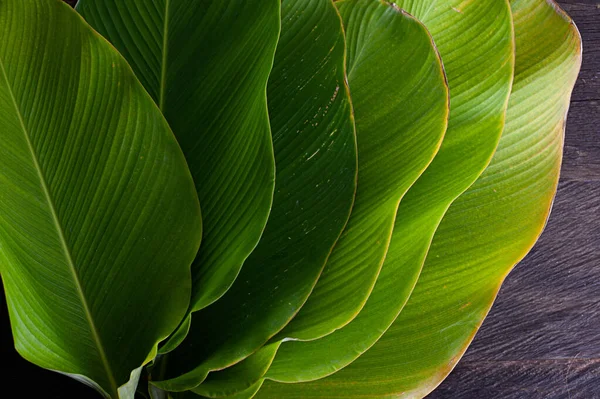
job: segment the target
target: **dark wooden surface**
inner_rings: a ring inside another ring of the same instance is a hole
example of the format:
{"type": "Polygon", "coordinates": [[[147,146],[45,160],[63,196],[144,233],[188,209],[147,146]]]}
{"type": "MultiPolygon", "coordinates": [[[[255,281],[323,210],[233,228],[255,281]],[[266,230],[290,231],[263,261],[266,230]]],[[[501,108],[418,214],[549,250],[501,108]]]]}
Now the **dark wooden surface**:
{"type": "Polygon", "coordinates": [[[548,225],[533,250],[508,277],[489,315],[464,357],[452,373],[427,399],[600,399],[600,6],[596,0],[559,0],[560,5],[574,18],[583,38],[584,56],[581,73],[573,94],[567,125],[565,153],[559,189],[548,225]]]}
{"type": "MultiPolygon", "coordinates": [[[[463,359],[452,373],[428,399],[600,399],[600,6],[596,0],[558,0],[564,9],[574,18],[584,39],[584,60],[581,73],[573,95],[568,119],[564,162],[559,189],[551,218],[539,242],[527,257],[508,277],[492,310],[463,359]]],[[[93,399],[99,397],[92,390],[70,379],[32,366],[20,359],[9,346],[0,345],[0,358],[2,362],[1,382],[19,391],[15,394],[0,389],[0,397],[18,397],[56,399],[78,398],[93,399]]],[[[3,342],[9,342],[10,334],[4,301],[0,301],[0,332],[3,342]]]]}

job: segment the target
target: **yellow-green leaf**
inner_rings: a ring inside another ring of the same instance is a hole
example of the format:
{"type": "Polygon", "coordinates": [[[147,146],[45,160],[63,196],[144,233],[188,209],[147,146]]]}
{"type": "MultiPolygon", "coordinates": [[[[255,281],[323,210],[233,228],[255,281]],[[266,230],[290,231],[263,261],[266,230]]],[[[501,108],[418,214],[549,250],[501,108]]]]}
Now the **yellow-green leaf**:
{"type": "Polygon", "coordinates": [[[451,102],[449,125],[441,147],[433,161],[401,201],[397,214],[389,250],[373,292],[359,315],[345,327],[319,340],[308,342],[286,342],[280,349],[266,377],[281,382],[298,382],[322,378],[348,365],[375,343],[393,322],[408,299],[417,280],[435,231],[450,204],[475,181],[489,163],[503,129],[508,98],[513,79],[514,51],[512,18],[508,2],[493,0],[482,0],[461,6],[459,14],[456,10],[460,3],[455,0],[429,1],[433,5],[422,10],[423,1],[416,4],[398,2],[399,6],[409,6],[409,12],[423,18],[424,24],[431,32],[442,59],[448,78],[451,102]],[[465,32],[457,38],[448,28],[452,26],[465,32]]]}
{"type": "Polygon", "coordinates": [[[391,327],[373,347],[349,366],[325,379],[303,384],[278,384],[267,381],[258,397],[315,398],[386,398],[423,397],[433,390],[452,369],[466,349],[490,308],[503,280],[511,269],[532,247],[544,227],[556,189],[562,154],[565,119],[571,93],[581,62],[581,39],[574,24],[554,3],[544,0],[514,0],[511,4],[514,19],[516,48],[515,78],[508,109],[506,126],[497,151],[490,165],[476,183],[453,203],[436,233],[419,281],[405,308],[391,327]]]}

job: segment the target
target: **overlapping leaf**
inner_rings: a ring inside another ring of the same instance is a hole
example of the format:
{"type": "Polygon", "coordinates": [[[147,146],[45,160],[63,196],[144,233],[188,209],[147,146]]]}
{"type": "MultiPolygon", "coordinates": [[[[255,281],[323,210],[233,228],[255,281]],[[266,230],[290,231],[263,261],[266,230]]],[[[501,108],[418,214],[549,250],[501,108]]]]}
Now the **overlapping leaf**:
{"type": "Polygon", "coordinates": [[[16,348],[23,357],[41,366],[70,375],[96,388],[106,397],[132,398],[141,366],[154,356],[158,342],[168,336],[184,316],[190,298],[190,265],[200,244],[201,226],[199,203],[185,159],[168,125],[123,58],[64,3],[53,0],[1,0],[0,5],[0,173],[0,265],[16,348]]]}
{"type": "MultiPolygon", "coordinates": [[[[349,37],[349,79],[356,107],[359,149],[359,174],[357,198],[349,223],[326,266],[325,273],[342,273],[341,267],[347,267],[348,274],[361,266],[365,269],[362,274],[377,274],[377,265],[384,256],[390,231],[385,226],[391,227],[399,198],[430,160],[445,130],[448,111],[448,94],[440,61],[429,36],[424,28],[390,5],[364,2],[352,17],[363,22],[346,26],[349,37]],[[363,42],[355,37],[361,29],[365,30],[363,42]],[[353,260],[352,255],[359,249],[364,249],[362,255],[353,260]],[[381,47],[391,51],[378,52],[381,47]],[[398,75],[405,76],[405,80],[397,79],[398,75]],[[329,266],[332,261],[338,265],[329,266]],[[429,158],[423,156],[429,152],[429,158]]],[[[243,368],[245,372],[235,375],[239,380],[231,386],[254,384],[265,373],[251,367],[252,357],[235,367],[243,368]]],[[[227,394],[225,390],[210,385],[211,391],[201,385],[193,391],[204,395],[227,394]]],[[[290,331],[298,332],[304,323],[292,323],[292,328],[286,328],[277,337],[283,337],[290,331]]],[[[336,302],[335,313],[344,306],[336,302]]],[[[358,284],[362,282],[359,270],[358,284]]],[[[310,327],[324,328],[317,324],[310,327]]]]}
{"type": "Polygon", "coordinates": [[[204,382],[192,391],[198,395],[208,397],[215,397],[232,396],[243,392],[247,390],[252,390],[267,372],[279,347],[282,342],[275,342],[265,346],[243,361],[233,366],[222,371],[210,374],[204,382]]]}
{"type": "Polygon", "coordinates": [[[229,366],[252,354],[289,322],[311,292],[335,243],[348,220],[356,186],[356,144],[349,96],[345,82],[345,48],[341,22],[330,0],[315,0],[300,2],[289,0],[282,3],[283,28],[268,86],[269,109],[277,164],[277,180],[273,209],[265,232],[258,246],[246,262],[235,284],[218,302],[193,316],[191,330],[180,348],[168,355],[168,381],[160,381],[162,376],[153,379],[158,386],[175,390],[190,389],[201,383],[208,372],[229,366]]]}
{"type": "MultiPolygon", "coordinates": [[[[364,21],[365,25],[351,24],[347,31],[351,35],[357,34],[361,28],[369,29],[364,42],[355,43],[351,40],[348,44],[354,51],[349,54],[350,84],[354,81],[353,91],[358,113],[359,164],[365,167],[359,170],[359,188],[362,181],[365,188],[357,191],[357,200],[347,228],[334,250],[329,262],[351,261],[345,265],[349,271],[360,266],[360,262],[352,262],[350,242],[368,249],[364,251],[367,262],[372,254],[384,257],[387,246],[386,242],[389,231],[381,228],[381,222],[371,223],[374,218],[382,219],[385,226],[392,221],[399,198],[408,187],[429,159],[416,157],[412,152],[434,153],[445,129],[448,110],[448,94],[441,65],[430,38],[424,28],[391,6],[374,2],[359,11],[365,14],[358,20],[364,21]],[[387,46],[395,51],[382,53],[370,61],[365,63],[373,53],[377,54],[377,46],[387,46]],[[377,114],[376,109],[382,108],[376,99],[384,99],[385,109],[377,114]],[[412,43],[417,43],[416,51],[410,51],[412,43]],[[397,80],[398,75],[407,76],[406,80],[397,80]],[[387,185],[391,186],[388,191],[379,189],[387,185]],[[341,244],[345,252],[336,252],[341,244]],[[381,142],[389,143],[388,147],[380,146],[381,142]],[[407,105],[414,101],[417,105],[413,107],[407,105]],[[372,76],[380,76],[379,80],[373,80],[372,76]],[[381,245],[374,245],[378,238],[381,245]],[[376,36],[380,31],[385,33],[381,36],[376,36]],[[396,43],[403,44],[395,48],[396,43]],[[380,73],[387,69],[388,73],[380,73]]],[[[264,375],[264,370],[251,367],[255,360],[251,357],[237,366],[245,372],[234,375],[239,381],[229,381],[232,386],[251,385],[264,375]]],[[[230,394],[222,387],[200,385],[194,392],[209,396],[230,394]]],[[[303,324],[299,323],[282,331],[279,338],[303,324]]],[[[373,262],[368,262],[364,269],[376,266],[373,262]]],[[[376,269],[363,272],[376,274],[376,269]]],[[[341,305],[336,303],[335,310],[340,310],[341,305]]],[[[287,29],[284,17],[283,32],[287,29]]],[[[366,261],[362,256],[357,260],[366,261]]],[[[221,374],[231,375],[226,371],[221,374]]]]}
{"type": "MultiPolygon", "coordinates": [[[[377,341],[398,315],[409,296],[416,282],[436,228],[452,201],[471,185],[489,163],[503,129],[507,103],[513,76],[514,54],[512,19],[508,2],[489,0],[473,2],[456,11],[459,1],[431,1],[432,5],[424,12],[417,7],[427,2],[397,5],[411,7],[408,11],[423,19],[430,30],[441,55],[448,78],[451,102],[449,125],[440,150],[431,164],[404,197],[399,206],[390,246],[379,279],[364,309],[349,325],[320,340],[309,342],[288,342],[283,344],[267,376],[271,379],[283,382],[307,381],[324,377],[348,365],[377,341]],[[454,27],[465,33],[458,37],[448,27],[454,27]]],[[[340,2],[342,12],[345,3],[340,2]]]]}
{"type": "Polygon", "coordinates": [[[258,397],[315,398],[392,397],[424,397],[450,372],[464,352],[488,311],[506,274],[531,248],[544,226],[555,192],[561,160],[565,118],[570,96],[581,62],[580,37],[573,23],[555,4],[542,0],[516,0],[511,3],[514,19],[516,43],[515,81],[509,104],[505,129],[497,151],[490,165],[476,183],[453,204],[439,226],[420,278],[405,308],[392,326],[372,348],[348,367],[325,379],[303,384],[278,384],[267,381],[258,397]]]}
{"type": "Polygon", "coordinates": [[[163,349],[171,352],[189,334],[183,346],[158,360],[150,379],[160,387],[191,392],[167,393],[151,385],[154,397],[254,398],[258,397],[423,397],[454,367],[488,311],[504,276],[530,249],[544,225],[556,187],[568,99],[580,64],[580,37],[568,17],[549,0],[513,0],[518,54],[514,68],[509,3],[489,0],[370,1],[346,0],[339,2],[348,29],[349,79],[357,110],[359,173],[356,208],[313,293],[307,300],[348,217],[355,190],[356,156],[349,94],[345,85],[343,30],[331,0],[283,1],[283,31],[268,89],[273,142],[267,120],[265,88],[279,31],[279,1],[106,0],[81,0],[80,9],[123,53],[152,97],[145,94],[122,58],[72,13],[50,0],[23,2],[0,0],[0,40],[0,104],[0,125],[7,128],[0,163],[0,226],[0,267],[7,292],[17,347],[28,359],[82,379],[106,396],[131,398],[143,365],[155,355],[157,342],[167,336],[185,313],[190,286],[189,267],[200,239],[199,210],[193,184],[181,154],[151,97],[170,120],[189,160],[196,187],[208,210],[206,241],[193,267],[192,311],[204,309],[184,321],[163,349]],[[432,165],[421,175],[438,148],[447,116],[447,92],[437,54],[425,28],[398,8],[406,8],[429,28],[447,68],[452,108],[446,138],[432,165]],[[505,132],[491,166],[468,191],[460,195],[481,174],[499,139],[513,68],[516,76],[505,132]],[[301,384],[262,383],[266,377],[285,382],[320,380],[301,384]],[[273,199],[273,210],[261,241],[256,249],[273,199]],[[437,73],[422,73],[427,62],[437,65],[437,73]],[[274,154],[277,162],[277,187],[273,197],[274,154]],[[245,267],[231,290],[212,306],[231,286],[245,260],[245,267]],[[416,285],[416,289],[398,320],[394,321],[416,285]],[[280,342],[285,338],[316,342],[280,342]]]}
{"type": "MultiPolygon", "coordinates": [[[[248,388],[242,391],[235,394],[220,398],[224,399],[250,399],[254,397],[260,389],[263,383],[263,380],[259,380],[248,388]]],[[[192,399],[207,398],[209,397],[201,396],[196,394],[191,391],[187,391],[180,393],[172,393],[170,399],[192,399]]],[[[160,399],[158,398],[152,398],[155,399],[160,399]]]]}
{"type": "Polygon", "coordinates": [[[311,296],[299,313],[277,337],[307,340],[321,337],[348,323],[360,311],[372,289],[388,249],[397,209],[401,198],[428,165],[439,148],[447,126],[448,108],[448,93],[443,70],[431,39],[425,29],[413,19],[389,3],[375,1],[363,2],[336,3],[350,10],[344,18],[347,37],[348,63],[348,78],[355,107],[359,160],[359,173],[356,200],[348,225],[336,246],[311,296]]]}
{"type": "MultiPolygon", "coordinates": [[[[204,232],[202,246],[192,268],[193,288],[190,310],[199,310],[218,299],[234,281],[244,261],[256,245],[262,233],[271,207],[274,185],[274,162],[265,93],[279,32],[279,0],[218,1],[168,0],[80,0],[77,9],[92,26],[113,43],[129,62],[145,87],[160,107],[178,139],[189,165],[203,209],[204,232]]],[[[178,341],[185,336],[185,328],[177,334],[178,341]]]]}

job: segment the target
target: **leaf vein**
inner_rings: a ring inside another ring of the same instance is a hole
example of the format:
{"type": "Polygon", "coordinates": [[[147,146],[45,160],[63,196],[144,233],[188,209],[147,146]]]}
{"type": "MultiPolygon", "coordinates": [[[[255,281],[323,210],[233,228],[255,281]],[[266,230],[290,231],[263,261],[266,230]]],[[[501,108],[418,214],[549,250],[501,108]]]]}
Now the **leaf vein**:
{"type": "Polygon", "coordinates": [[[43,172],[40,167],[39,162],[32,143],[20,109],[13,92],[5,69],[3,60],[0,58],[0,71],[5,82],[22,130],[35,168],[39,177],[42,190],[47,201],[54,225],[64,254],[75,284],[76,290],[81,300],[81,304],[87,320],[89,324],[91,334],[106,373],[114,395],[118,398],[118,386],[111,368],[87,302],[74,262],[55,208],[55,205],[50,194],[43,172]]]}

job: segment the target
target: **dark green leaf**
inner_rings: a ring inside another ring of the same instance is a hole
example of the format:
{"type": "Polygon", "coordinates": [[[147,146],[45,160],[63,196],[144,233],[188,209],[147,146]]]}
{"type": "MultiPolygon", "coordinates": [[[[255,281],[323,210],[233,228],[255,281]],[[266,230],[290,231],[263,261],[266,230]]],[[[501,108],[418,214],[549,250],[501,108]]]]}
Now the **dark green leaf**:
{"type": "Polygon", "coordinates": [[[330,333],[351,321],[364,305],[375,283],[388,249],[399,201],[432,160],[439,148],[447,126],[448,110],[448,90],[440,60],[429,35],[420,24],[393,5],[377,1],[356,3],[351,1],[337,4],[342,6],[347,37],[348,61],[348,79],[355,109],[359,160],[359,171],[356,201],[349,221],[309,299],[294,319],[277,337],[304,340],[314,339],[330,333]]]}
{"type": "Polygon", "coordinates": [[[341,22],[331,0],[314,0],[303,2],[287,0],[283,2],[283,29],[268,87],[269,110],[272,126],[277,168],[277,182],[273,207],[265,233],[256,249],[247,260],[237,280],[228,293],[212,306],[194,314],[190,331],[182,346],[169,355],[168,381],[155,382],[158,386],[171,390],[185,390],[199,385],[209,372],[231,366],[255,352],[288,323],[305,301],[315,284],[335,243],[348,220],[355,193],[357,160],[353,119],[345,77],[345,48],[341,22]]]}
{"type": "Polygon", "coordinates": [[[274,184],[274,161],[266,102],[266,86],[279,33],[279,0],[250,0],[242,2],[231,0],[102,0],[81,0],[76,8],[91,25],[115,45],[132,66],[136,74],[161,109],[178,139],[188,162],[203,209],[204,232],[202,246],[192,268],[193,288],[190,310],[199,310],[218,299],[234,281],[244,261],[256,245],[262,233],[271,207],[274,184]]]}

